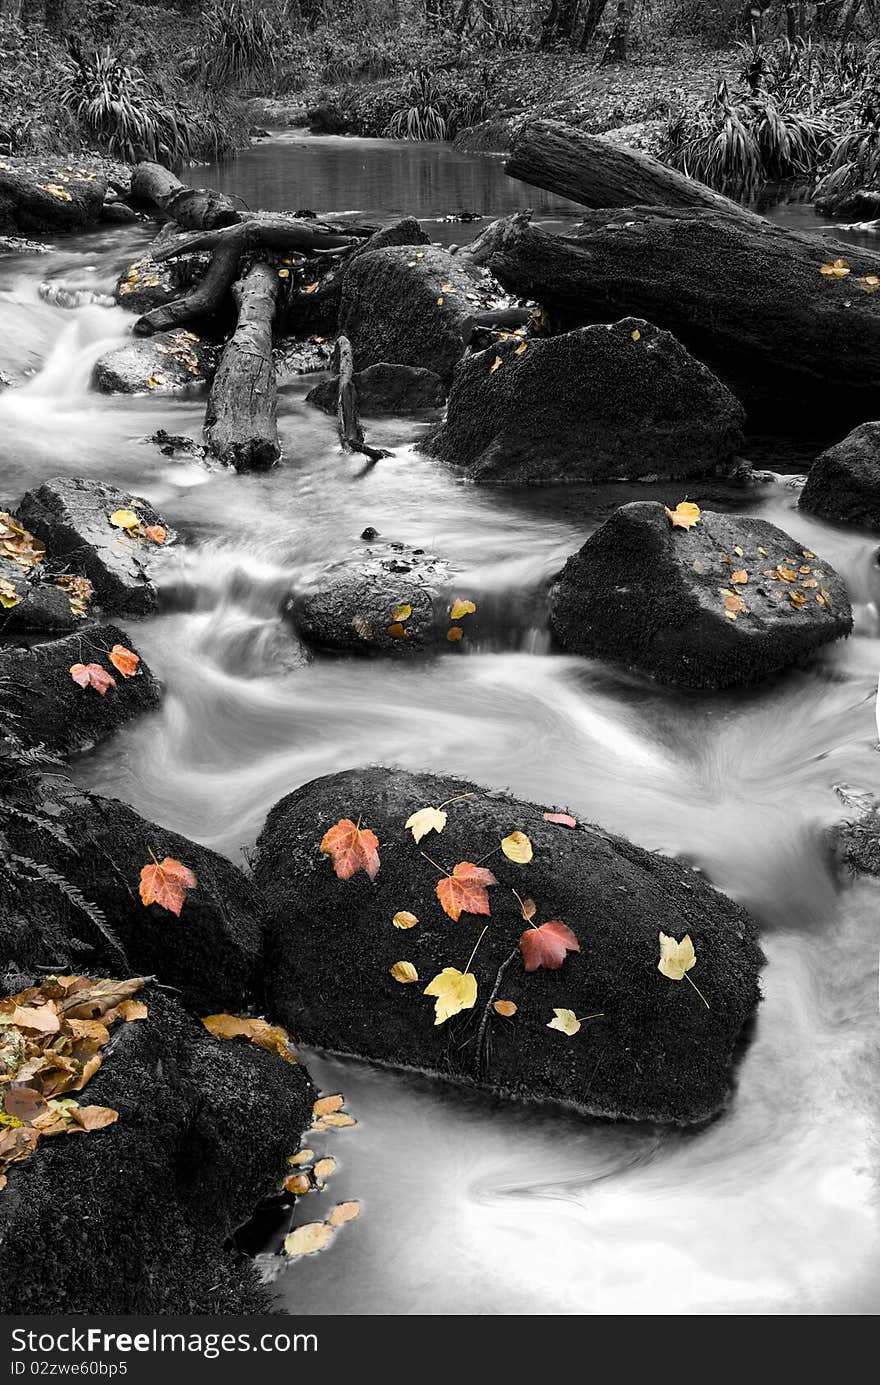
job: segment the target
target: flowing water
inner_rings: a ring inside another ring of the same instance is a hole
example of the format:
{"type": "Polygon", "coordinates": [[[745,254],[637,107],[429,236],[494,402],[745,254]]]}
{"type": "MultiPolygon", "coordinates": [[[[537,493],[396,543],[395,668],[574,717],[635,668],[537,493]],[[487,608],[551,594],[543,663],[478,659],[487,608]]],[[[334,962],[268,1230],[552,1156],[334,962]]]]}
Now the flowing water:
{"type": "MultiPolygon", "coordinates": [[[[285,381],[279,410],[285,462],[269,475],[239,476],[164,457],[144,439],[158,428],[199,436],[203,402],[105,398],[87,389],[94,358],[129,331],[132,318],[115,307],[56,308],[37,294],[46,278],[105,293],[148,236],[146,229],[117,228],[61,242],[49,256],[0,259],[0,368],[27,382],[0,395],[1,502],[58,473],[94,476],[145,492],[184,538],[164,570],[162,611],[126,627],[168,690],[162,708],[74,765],[77,779],[236,859],[252,844],[268,809],[284,793],[315,776],[368,761],[459,773],[544,803],[562,803],[649,848],[683,856],[756,914],[765,932],[764,999],[728,1113],[703,1131],[677,1134],[508,1108],[428,1082],[314,1054],[308,1061],[323,1090],[343,1090],[358,1126],[314,1137],[341,1165],[324,1199],[360,1198],[364,1212],[324,1254],[285,1267],[273,1281],[282,1307],[310,1313],[623,1314],[686,1313],[857,1314],[875,1312],[880,1271],[877,1194],[878,885],[836,881],[822,843],[827,826],[847,815],[834,784],[880,793],[874,697],[880,660],[880,581],[875,540],[800,516],[790,475],[750,492],[700,487],[700,501],[772,519],[839,568],[853,596],[856,633],[810,666],[748,692],[707,696],[674,692],[600,663],[551,652],[542,625],[546,581],[613,507],[637,496],[678,500],[681,487],[622,486],[523,492],[472,488],[411,448],[422,425],[393,419],[370,425],[371,439],[393,450],[373,469],[340,454],[332,421],[302,403],[311,379],[285,381]],[[461,566],[463,589],[493,615],[483,645],[412,666],[304,657],[277,613],[286,594],[352,545],[368,523],[386,537],[430,547],[461,566]]],[[[565,221],[573,208],[505,180],[498,162],[440,148],[293,137],[257,147],[231,167],[193,177],[238,192],[254,205],[358,211],[373,218],[414,211],[446,243],[479,229],[439,219],[462,209],[495,214],[532,203],[543,221],[565,221]]],[[[812,226],[810,212],[786,210],[785,219],[812,226]]]]}

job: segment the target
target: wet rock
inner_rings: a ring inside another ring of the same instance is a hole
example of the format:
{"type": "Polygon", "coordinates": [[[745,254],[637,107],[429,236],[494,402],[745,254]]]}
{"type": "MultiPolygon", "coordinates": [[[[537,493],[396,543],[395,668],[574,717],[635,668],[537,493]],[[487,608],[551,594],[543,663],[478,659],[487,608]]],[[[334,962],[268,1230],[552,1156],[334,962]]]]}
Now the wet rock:
{"type": "Polygon", "coordinates": [[[590,326],[549,338],[504,341],[461,361],[455,372],[445,421],[421,444],[423,448],[458,467],[477,481],[519,484],[705,474],[728,462],[743,442],[744,411],[729,390],[670,334],[641,319],[627,318],[616,323],[590,326]]]}
{"type": "Polygon", "coordinates": [[[217,362],[217,348],[188,330],[177,329],[144,338],[135,338],[99,357],[93,369],[92,385],[103,393],[175,395],[195,393],[203,390],[213,377],[217,362]]]}
{"type": "Polygon", "coordinates": [[[800,508],[814,513],[823,518],[876,530],[880,529],[880,422],[872,421],[859,425],[839,443],[824,452],[814,461],[798,502],[800,508]]]}
{"type": "Polygon", "coordinates": [[[542,809],[455,778],[383,768],[349,770],[305,784],[274,807],[259,840],[254,876],[269,898],[270,980],[275,1014],[293,1024],[308,1043],[482,1087],[500,1096],[558,1103],[597,1116],[686,1124],[706,1120],[720,1110],[728,1099],[735,1046],[758,1001],[758,971],[763,959],[751,918],[684,864],[648,852],[589,823],[569,829],[545,822],[542,809]],[[489,889],[491,920],[465,913],[455,923],[442,911],[434,889],[442,873],[422,857],[422,850],[446,867],[487,857],[499,883],[489,889]],[[514,890],[540,901],[536,924],[557,918],[573,929],[581,948],[556,969],[527,973],[517,945],[525,926],[514,890]],[[372,882],[363,871],[343,882],[317,848],[324,834],[340,817],[359,819],[379,837],[380,870],[372,882]],[[445,967],[463,968],[487,921],[489,926],[472,961],[477,1003],[439,1026],[425,988],[445,967]],[[660,929],[679,940],[689,932],[698,961],[692,974],[710,1009],[687,983],[669,980],[657,970],[660,929]],[[416,844],[403,825],[415,809],[447,803],[445,831],[416,844]],[[529,835],[535,858],[526,867],[507,860],[496,847],[513,829],[529,835]],[[573,1037],[547,1028],[557,1006],[590,1017],[573,1037]],[[411,961],[418,973],[418,984],[401,985],[388,972],[398,960],[411,961]],[[390,921],[402,908],[418,917],[418,925],[401,932],[390,921]],[[493,1010],[495,999],[513,1000],[518,1010],[511,1020],[493,1010]]]}
{"type": "Polygon", "coordinates": [[[125,680],[109,663],[108,654],[117,642],[137,654],[137,647],[124,631],[113,625],[89,625],[74,634],[26,648],[0,646],[0,686],[3,690],[3,716],[28,746],[42,745],[60,753],[80,752],[99,743],[131,719],[157,706],[160,698],[159,684],[143,660],[134,676],[125,680]],[[102,696],[92,687],[81,688],[72,678],[69,670],[75,663],[98,663],[115,678],[117,684],[102,696]]]}
{"type": "Polygon", "coordinates": [[[830,843],[840,864],[851,874],[862,874],[880,878],[880,804],[871,793],[858,793],[852,796],[848,786],[835,786],[839,795],[849,807],[861,810],[857,816],[836,825],[829,832],[830,843]]]}
{"type": "Polygon", "coordinates": [[[417,249],[407,246],[394,246],[361,254],[350,263],[343,280],[339,328],[352,341],[357,371],[383,361],[431,369],[447,384],[469,338],[473,315],[495,306],[504,296],[487,274],[436,245],[417,249]]]}
{"type": "MultiPolygon", "coordinates": [[[[353,377],[359,411],[365,415],[402,415],[441,407],[446,397],[446,390],[440,377],[433,371],[417,367],[381,362],[355,373],[353,377]]],[[[335,414],[337,405],[338,375],[314,387],[306,397],[306,402],[312,403],[328,413],[335,414]]]]}
{"type": "Polygon", "coordinates": [[[183,254],[172,260],[157,262],[153,257],[153,252],[170,249],[176,242],[184,243],[186,239],[172,223],[172,228],[164,228],[143,254],[124,271],[118,280],[114,292],[115,301],[127,310],[140,315],[179,297],[203,276],[210,261],[210,255],[206,253],[183,254]]]}
{"type": "Polygon", "coordinates": [[[797,540],[765,520],[703,511],[698,524],[689,530],[673,527],[662,504],[638,502],[618,508],[566,564],[552,593],[551,627],[560,644],[574,652],[613,659],[667,682],[703,689],[751,683],[804,659],[825,644],[852,632],[852,615],[845,585],[836,572],[797,540]]]}
{"type": "Polygon", "coordinates": [[[50,581],[34,581],[20,572],[12,574],[12,568],[7,573],[7,565],[0,561],[0,578],[13,587],[18,598],[18,604],[8,607],[0,607],[0,641],[23,632],[65,632],[74,630],[83,623],[83,617],[74,613],[68,592],[50,581]]]}
{"type": "Polygon", "coordinates": [[[29,1159],[9,1169],[9,1185],[0,1201],[0,1296],[4,1312],[19,1314],[181,1314],[265,1313],[271,1305],[250,1263],[238,1263],[225,1243],[263,1195],[271,1193],[285,1173],[285,1157],[296,1148],[299,1134],[308,1124],[315,1092],[306,1070],[245,1042],[216,1040],[173,999],[151,986],[143,994],[149,1010],[147,1019],[117,1026],[99,1071],[79,1096],[84,1104],[108,1105],[120,1113],[116,1124],[78,1138],[44,1139],[29,1159]]]}
{"type": "MultiPolygon", "coordinates": [[[[0,919],[0,962],[11,958],[24,973],[46,966],[68,973],[83,969],[116,975],[155,975],[175,992],[183,1004],[199,1015],[225,1011],[237,1013],[261,1000],[264,901],[248,878],[230,861],[207,848],[143,818],[124,803],[80,790],[58,773],[13,778],[3,786],[2,831],[8,848],[22,861],[30,911],[52,922],[51,937],[28,921],[30,915],[11,910],[0,919]],[[179,919],[156,903],[144,907],[139,895],[140,871],[154,857],[179,859],[195,873],[198,884],[187,893],[179,919]]],[[[81,690],[71,683],[80,697],[102,701],[92,689],[81,690]]]]}
{"type": "Polygon", "coordinates": [[[332,358],[333,346],[324,339],[309,338],[304,340],[286,340],[272,349],[273,363],[279,385],[296,376],[328,370],[332,358]]]}
{"type": "Polygon", "coordinates": [[[108,611],[147,613],[157,605],[157,594],[151,576],[175,539],[174,532],[146,500],[97,481],[60,476],[25,494],[15,512],[20,522],[46,544],[47,564],[68,567],[85,575],[93,585],[95,601],[108,611]],[[158,525],[165,529],[165,542],[157,545],[147,538],[132,535],[110,523],[110,516],[120,509],[131,509],[141,518],[141,530],[158,525]]]}
{"type": "Polygon", "coordinates": [[[72,155],[67,159],[6,156],[0,163],[0,233],[6,234],[75,231],[96,223],[100,217],[107,186],[101,163],[86,155],[72,155]]]}
{"type": "Polygon", "coordinates": [[[329,650],[370,655],[379,653],[403,657],[440,647],[445,640],[452,573],[444,561],[423,551],[396,542],[360,547],[345,558],[324,568],[305,591],[298,593],[289,604],[288,613],[300,638],[307,644],[329,650]]]}
{"type": "Polygon", "coordinates": [[[54,247],[43,242],[36,242],[26,238],[0,235],[0,255],[11,254],[49,254],[54,247]]]}
{"type": "Polygon", "coordinates": [[[113,306],[114,300],[110,295],[99,293],[89,286],[76,286],[53,280],[41,283],[37,288],[40,298],[56,307],[67,309],[76,309],[84,306],[93,305],[105,307],[113,306]]]}
{"type": "Polygon", "coordinates": [[[125,203],[119,200],[105,202],[102,207],[100,218],[103,224],[129,224],[140,219],[137,212],[125,203]]]}

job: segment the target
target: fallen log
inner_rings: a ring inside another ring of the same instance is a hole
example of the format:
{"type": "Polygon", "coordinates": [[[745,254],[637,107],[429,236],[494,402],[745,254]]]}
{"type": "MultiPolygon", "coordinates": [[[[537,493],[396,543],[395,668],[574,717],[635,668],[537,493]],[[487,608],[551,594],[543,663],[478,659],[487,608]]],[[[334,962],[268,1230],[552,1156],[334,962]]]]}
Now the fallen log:
{"type": "Polygon", "coordinates": [[[354,357],[351,343],[347,336],[341,335],[337,340],[334,355],[333,368],[338,374],[337,411],[337,424],[343,451],[361,453],[371,460],[376,461],[389,454],[384,450],[371,447],[365,441],[358,414],[356,387],[354,381],[354,357]]]}
{"type": "MultiPolygon", "coordinates": [[[[237,276],[242,254],[261,249],[303,251],[310,254],[348,248],[353,244],[352,238],[314,229],[313,223],[280,216],[246,221],[218,233],[211,263],[203,279],[181,298],[160,306],[141,316],[134,324],[135,335],[147,335],[217,313],[237,276]]],[[[158,255],[161,260],[184,252],[179,243],[158,255]]]]}
{"type": "Polygon", "coordinates": [[[828,412],[828,400],[833,399],[836,429],[851,416],[857,421],[880,416],[880,298],[859,282],[866,276],[880,276],[880,252],[710,211],[643,208],[588,213],[575,236],[556,236],[531,225],[523,213],[510,218],[489,259],[490,270],[508,291],[539,302],[562,328],[612,321],[624,315],[636,315],[672,332],[693,354],[706,363],[754,413],[784,409],[799,416],[828,412]],[[840,258],[839,277],[820,271],[840,258]]]}
{"type": "Polygon", "coordinates": [[[225,347],[208,397],[203,437],[208,450],[221,461],[243,471],[274,466],[281,454],[277,428],[277,389],[272,353],[272,326],[279,285],[277,270],[259,261],[234,286],[233,293],[238,309],[237,327],[225,347]]]}
{"type": "Polygon", "coordinates": [[[516,137],[504,168],[508,176],[560,195],[589,208],[611,208],[645,205],[680,207],[703,207],[741,217],[748,221],[759,223],[762,219],[704,185],[667,166],[648,154],[629,149],[603,138],[553,120],[535,120],[528,123],[516,137]]]}
{"type": "Polygon", "coordinates": [[[187,187],[169,170],[159,163],[143,161],[135,166],[132,176],[129,199],[133,204],[146,207],[177,223],[183,230],[207,230],[234,225],[241,219],[241,209],[237,200],[215,190],[187,187]]]}

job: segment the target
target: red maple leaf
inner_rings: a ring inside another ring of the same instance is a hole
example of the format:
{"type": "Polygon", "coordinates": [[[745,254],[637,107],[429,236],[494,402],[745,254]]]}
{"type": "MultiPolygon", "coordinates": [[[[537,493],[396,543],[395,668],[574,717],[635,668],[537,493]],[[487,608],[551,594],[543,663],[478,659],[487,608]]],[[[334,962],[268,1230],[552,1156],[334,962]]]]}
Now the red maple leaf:
{"type": "Polygon", "coordinates": [[[462,912],[484,915],[490,915],[487,887],[498,883],[491,871],[469,862],[460,862],[454,868],[452,874],[441,880],[436,887],[436,894],[446,914],[457,922],[462,912]]]}
{"type": "Polygon", "coordinates": [[[568,952],[580,952],[579,943],[570,928],[559,920],[552,920],[537,928],[529,928],[522,934],[519,946],[524,958],[525,970],[531,973],[541,967],[548,969],[560,969],[568,952]]]}
{"type": "Polygon", "coordinates": [[[166,856],[161,863],[155,860],[142,868],[140,875],[140,897],[145,906],[155,902],[179,917],[188,890],[196,887],[197,881],[195,874],[179,861],[166,856]]]}
{"type": "Polygon", "coordinates": [[[72,678],[80,687],[85,688],[91,685],[103,698],[110,687],[116,688],[116,682],[112,675],[100,665],[96,663],[83,664],[77,663],[70,667],[70,674],[72,678]]]}
{"type": "Polygon", "coordinates": [[[362,829],[349,819],[342,819],[326,832],[320,844],[320,852],[331,857],[337,877],[341,879],[349,879],[361,869],[367,872],[370,879],[374,879],[379,870],[378,839],[370,829],[362,829]]]}

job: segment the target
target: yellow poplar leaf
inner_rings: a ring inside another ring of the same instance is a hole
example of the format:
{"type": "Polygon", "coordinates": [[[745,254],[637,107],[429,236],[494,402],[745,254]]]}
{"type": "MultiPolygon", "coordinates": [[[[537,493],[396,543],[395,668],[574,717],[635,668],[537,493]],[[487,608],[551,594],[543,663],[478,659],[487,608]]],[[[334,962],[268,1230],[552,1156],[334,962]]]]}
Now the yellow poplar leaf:
{"type": "Polygon", "coordinates": [[[406,602],[395,607],[392,613],[392,619],[396,622],[405,622],[412,616],[412,606],[406,602]]]}
{"type": "Polygon", "coordinates": [[[308,1148],[304,1148],[293,1155],[287,1157],[287,1163],[292,1166],[299,1166],[310,1163],[314,1158],[314,1151],[308,1148]]]}
{"type": "Polygon", "coordinates": [[[313,1171],[316,1178],[323,1180],[332,1175],[338,1169],[337,1161],[330,1155],[319,1160],[315,1163],[313,1171]]]}
{"type": "Polygon", "coordinates": [[[563,1033],[568,1036],[575,1036],[579,1031],[582,1025],[571,1009],[554,1007],[554,1017],[546,1026],[563,1033]]]}
{"type": "Polygon", "coordinates": [[[297,1228],[286,1237],[284,1243],[284,1252],[291,1257],[316,1253],[322,1250],[328,1245],[334,1234],[334,1228],[326,1223],[307,1223],[297,1228]]]}
{"type": "Polygon", "coordinates": [[[391,976],[398,982],[402,984],[410,984],[418,981],[418,974],[416,968],[411,962],[403,960],[395,963],[390,969],[391,976]]]}
{"type": "Polygon", "coordinates": [[[140,517],[131,509],[122,508],[124,509],[118,509],[111,514],[109,518],[111,525],[127,530],[138,529],[140,525],[140,517]]]}
{"type": "Polygon", "coordinates": [[[454,967],[446,967],[434,978],[425,989],[424,994],[435,998],[435,1026],[440,1025],[453,1016],[463,1010],[473,1008],[477,997],[477,984],[475,976],[471,973],[463,973],[454,967]]]}
{"type": "Polygon", "coordinates": [[[393,917],[392,922],[394,927],[398,929],[407,930],[416,926],[419,921],[417,917],[409,911],[398,911],[393,917]]]}
{"type": "Polygon", "coordinates": [[[340,1094],[334,1094],[319,1098],[313,1103],[313,1113],[315,1116],[322,1117],[343,1107],[344,1103],[344,1097],[340,1094]]]}
{"type": "Polygon", "coordinates": [[[688,530],[700,520],[701,512],[698,506],[691,502],[682,501],[677,504],[675,511],[666,506],[664,508],[673,528],[678,527],[688,530]]]}
{"type": "Polygon", "coordinates": [[[455,598],[450,610],[450,619],[454,621],[460,620],[464,617],[475,612],[477,608],[474,602],[467,599],[455,598]]]}
{"type": "Polygon", "coordinates": [[[325,1127],[340,1128],[344,1128],[353,1126],[357,1123],[354,1118],[343,1112],[339,1111],[329,1113],[322,1118],[325,1127]]]}
{"type": "Polygon", "coordinates": [[[405,828],[411,830],[415,842],[417,843],[432,830],[442,834],[447,821],[447,815],[445,811],[439,808],[429,806],[418,810],[409,817],[405,824],[405,828]]]}
{"type": "Polygon", "coordinates": [[[660,953],[658,968],[666,978],[678,981],[696,964],[696,955],[689,933],[680,942],[661,931],[659,935],[660,953]]]}
{"type": "Polygon", "coordinates": [[[495,372],[502,366],[503,362],[502,358],[500,356],[496,356],[492,365],[490,368],[490,374],[495,372]]]}
{"type": "Polygon", "coordinates": [[[493,1007],[497,1014],[503,1017],[508,1018],[513,1017],[517,1012],[518,1007],[514,1002],[504,999],[495,1001],[493,1007]]]}
{"type": "Polygon", "coordinates": [[[529,837],[524,833],[518,830],[510,834],[501,841],[501,848],[504,855],[510,860],[516,863],[523,864],[529,863],[533,858],[533,849],[529,837]]]}
{"type": "Polygon", "coordinates": [[[336,1227],[347,1222],[355,1219],[360,1213],[360,1204],[356,1201],[349,1201],[335,1206],[330,1213],[328,1219],[330,1225],[336,1227]]]}

